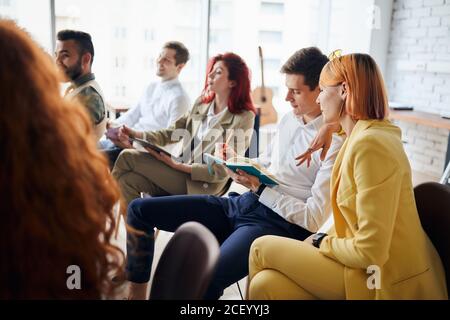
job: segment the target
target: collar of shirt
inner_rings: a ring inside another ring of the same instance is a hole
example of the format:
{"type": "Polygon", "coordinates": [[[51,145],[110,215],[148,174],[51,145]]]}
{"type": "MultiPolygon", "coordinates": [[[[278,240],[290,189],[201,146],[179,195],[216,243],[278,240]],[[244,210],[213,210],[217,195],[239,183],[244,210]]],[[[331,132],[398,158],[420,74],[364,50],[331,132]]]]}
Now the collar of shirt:
{"type": "Polygon", "coordinates": [[[323,117],[324,116],[320,115],[308,123],[306,123],[304,122],[303,117],[299,119],[298,117],[297,119],[298,123],[299,121],[300,127],[303,127],[307,129],[319,130],[323,123],[323,117]]]}
{"type": "Polygon", "coordinates": [[[207,120],[209,129],[210,128],[215,125],[214,121],[218,119],[225,113],[228,108],[229,107],[225,107],[223,110],[216,114],[214,112],[215,106],[215,102],[211,103],[211,104],[207,114],[207,120]]]}
{"type": "Polygon", "coordinates": [[[72,82],[72,86],[76,88],[77,87],[79,87],[89,81],[94,80],[95,80],[95,76],[93,73],[89,73],[77,79],[72,82]]]}

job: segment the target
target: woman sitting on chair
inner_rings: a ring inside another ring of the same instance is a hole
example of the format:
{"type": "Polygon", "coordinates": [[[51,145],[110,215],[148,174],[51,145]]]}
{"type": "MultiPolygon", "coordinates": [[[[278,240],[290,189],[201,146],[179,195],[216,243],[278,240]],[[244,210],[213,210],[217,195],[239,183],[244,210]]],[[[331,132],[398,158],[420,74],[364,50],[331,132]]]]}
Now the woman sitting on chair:
{"type": "MultiPolygon", "coordinates": [[[[387,120],[387,99],[381,74],[374,60],[366,54],[353,54],[335,58],[324,67],[320,79],[321,92],[318,98],[327,128],[342,128],[348,137],[338,156],[334,166],[331,181],[334,227],[329,234],[316,234],[302,242],[284,238],[270,236],[259,238],[253,243],[250,256],[249,299],[447,299],[444,271],[438,254],[421,226],[415,203],[409,162],[403,148],[400,129],[387,120]]],[[[324,146],[330,138],[329,130],[323,130],[321,136],[316,138],[316,144],[299,158],[305,160],[314,151],[324,146]]]]}
{"type": "Polygon", "coordinates": [[[110,278],[123,272],[123,252],[111,243],[115,225],[112,209],[119,199],[119,188],[109,173],[106,158],[97,150],[90,117],[79,103],[64,101],[59,92],[59,76],[56,65],[33,40],[12,21],[0,20],[0,147],[0,192],[1,196],[0,233],[0,300],[7,299],[100,299],[112,296],[117,286],[110,278]]]}
{"type": "Polygon", "coordinates": [[[152,132],[138,132],[126,127],[121,128],[119,135],[120,140],[124,142],[122,148],[130,148],[129,138],[140,138],[157,145],[164,146],[182,140],[182,155],[183,161],[179,161],[169,156],[146,147],[148,153],[130,149],[122,151],[113,169],[113,174],[119,183],[127,203],[139,197],[142,191],[153,196],[193,194],[221,194],[225,191],[228,180],[228,176],[225,170],[219,166],[215,166],[213,175],[208,171],[208,167],[203,161],[203,153],[214,153],[216,143],[230,141],[236,137],[238,142],[234,144],[235,150],[242,157],[249,146],[255,117],[255,110],[250,97],[250,79],[248,67],[240,57],[233,53],[225,53],[213,57],[208,64],[207,73],[203,94],[196,102],[191,111],[177,121],[168,129],[152,132]]]}

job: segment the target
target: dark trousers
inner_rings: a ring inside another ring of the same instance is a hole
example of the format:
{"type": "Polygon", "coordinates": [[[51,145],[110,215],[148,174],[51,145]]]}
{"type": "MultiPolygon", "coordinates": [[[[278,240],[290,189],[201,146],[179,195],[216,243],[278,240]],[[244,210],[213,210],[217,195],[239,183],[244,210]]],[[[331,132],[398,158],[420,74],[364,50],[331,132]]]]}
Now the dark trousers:
{"type": "Polygon", "coordinates": [[[171,196],[141,199],[137,199],[130,203],[128,210],[127,221],[133,228],[146,232],[146,236],[127,236],[127,274],[130,281],[138,283],[143,283],[149,281],[154,252],[154,228],[166,231],[173,232],[183,223],[191,221],[199,222],[208,228],[216,237],[220,245],[220,256],[217,268],[206,294],[205,299],[218,299],[223,294],[223,290],[227,287],[248,275],[248,261],[250,248],[253,241],[259,237],[266,235],[277,235],[302,240],[308,237],[312,233],[283,219],[276,213],[260,203],[253,193],[248,192],[242,195],[230,195],[229,199],[214,196],[196,195],[171,196]]]}

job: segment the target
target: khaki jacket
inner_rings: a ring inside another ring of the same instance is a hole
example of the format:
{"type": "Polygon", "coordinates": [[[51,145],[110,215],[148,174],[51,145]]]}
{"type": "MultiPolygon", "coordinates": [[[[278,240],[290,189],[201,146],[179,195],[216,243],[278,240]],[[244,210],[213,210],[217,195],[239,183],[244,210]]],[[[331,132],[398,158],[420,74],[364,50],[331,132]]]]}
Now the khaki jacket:
{"type": "Polygon", "coordinates": [[[195,138],[200,127],[204,119],[206,119],[209,108],[211,104],[204,104],[197,100],[192,109],[167,129],[150,132],[145,132],[144,139],[152,143],[162,146],[182,141],[182,154],[183,162],[192,164],[192,173],[189,179],[186,180],[188,194],[220,194],[228,182],[229,178],[225,170],[221,166],[213,165],[213,171],[211,175],[208,170],[208,166],[203,162],[203,153],[214,153],[215,144],[219,142],[228,142],[239,156],[244,156],[247,149],[249,148],[253,130],[255,115],[252,111],[245,111],[239,114],[233,114],[227,109],[219,119],[215,126],[207,132],[202,142],[198,143],[195,138]]]}

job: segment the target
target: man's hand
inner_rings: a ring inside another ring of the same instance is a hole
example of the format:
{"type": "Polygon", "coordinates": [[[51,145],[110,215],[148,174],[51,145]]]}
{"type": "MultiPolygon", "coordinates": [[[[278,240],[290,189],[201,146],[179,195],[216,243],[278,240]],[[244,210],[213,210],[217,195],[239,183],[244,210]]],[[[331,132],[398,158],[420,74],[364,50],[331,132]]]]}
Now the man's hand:
{"type": "Polygon", "coordinates": [[[240,184],[253,191],[254,192],[256,192],[261,184],[261,183],[258,177],[250,175],[243,171],[238,169],[236,173],[229,169],[230,168],[225,168],[228,174],[236,183],[240,184]]]}

